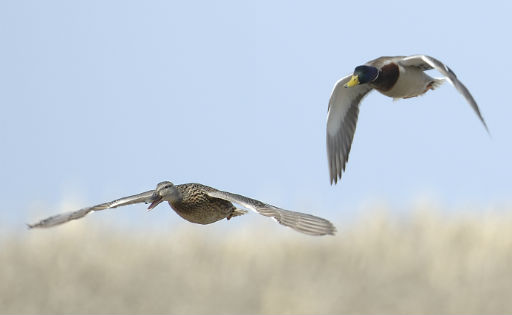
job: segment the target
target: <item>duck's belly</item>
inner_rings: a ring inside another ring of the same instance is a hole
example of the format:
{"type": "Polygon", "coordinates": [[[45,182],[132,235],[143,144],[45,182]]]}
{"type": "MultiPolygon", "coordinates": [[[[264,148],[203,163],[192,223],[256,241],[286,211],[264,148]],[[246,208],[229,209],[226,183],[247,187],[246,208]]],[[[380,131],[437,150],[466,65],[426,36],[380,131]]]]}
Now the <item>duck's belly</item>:
{"type": "Polygon", "coordinates": [[[226,218],[232,211],[233,206],[230,203],[229,206],[221,205],[214,204],[202,205],[185,206],[182,204],[176,207],[169,203],[176,213],[184,219],[190,222],[206,225],[226,218]]]}
{"type": "Polygon", "coordinates": [[[385,95],[391,97],[395,99],[415,97],[424,93],[428,90],[434,79],[423,72],[419,69],[415,68],[407,68],[406,73],[401,66],[400,69],[400,74],[398,79],[391,89],[386,91],[380,90],[378,91],[385,95]]]}

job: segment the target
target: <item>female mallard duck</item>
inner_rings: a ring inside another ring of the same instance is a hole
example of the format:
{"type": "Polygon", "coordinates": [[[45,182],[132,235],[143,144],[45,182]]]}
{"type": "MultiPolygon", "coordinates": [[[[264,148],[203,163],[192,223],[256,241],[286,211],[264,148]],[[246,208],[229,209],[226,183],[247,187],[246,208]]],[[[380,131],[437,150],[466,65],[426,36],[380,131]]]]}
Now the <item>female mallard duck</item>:
{"type": "Polygon", "coordinates": [[[394,99],[407,98],[418,96],[436,88],[446,80],[450,82],[465,98],[476,113],[488,132],[487,126],[474,99],[468,90],[457,78],[454,72],[440,61],[432,57],[424,55],[409,56],[381,57],[355,68],[354,73],[339,80],[335,85],[329,101],[327,123],[327,149],[331,183],[336,183],[341,177],[347,162],[357,122],[360,102],[371,90],[375,89],[381,93],[394,99]],[[434,69],[442,74],[444,78],[432,78],[423,71],[434,69]]]}
{"type": "Polygon", "coordinates": [[[308,214],[286,210],[240,195],[218,190],[211,187],[195,183],[175,185],[167,180],[158,184],[155,189],[109,202],[71,212],[55,215],[28,226],[32,228],[43,228],[50,227],[83,217],[90,212],[114,208],[137,203],[150,203],[148,210],[152,209],[162,202],[167,201],[177,214],[188,221],[200,224],[209,224],[223,219],[227,219],[247,213],[244,209],[235,208],[232,202],[274,219],[281,224],[303,233],[311,235],[334,235],[336,229],[332,223],[325,219],[308,214]]]}

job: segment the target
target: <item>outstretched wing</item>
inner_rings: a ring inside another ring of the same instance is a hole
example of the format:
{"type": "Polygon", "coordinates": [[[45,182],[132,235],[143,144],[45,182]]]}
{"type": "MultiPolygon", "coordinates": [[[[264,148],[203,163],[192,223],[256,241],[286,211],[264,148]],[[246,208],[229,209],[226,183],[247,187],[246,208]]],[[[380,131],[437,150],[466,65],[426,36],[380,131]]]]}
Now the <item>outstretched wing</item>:
{"type": "Polygon", "coordinates": [[[109,202],[97,205],[91,207],[83,208],[79,210],[55,215],[42,220],[34,224],[28,224],[28,228],[46,228],[51,227],[73,220],[81,218],[93,211],[97,211],[120,207],[122,206],[139,203],[148,203],[152,201],[154,190],[153,190],[122,198],[109,202]]]}
{"type": "Polygon", "coordinates": [[[339,80],[335,85],[329,101],[327,121],[327,151],[330,176],[330,182],[336,184],[341,177],[348,159],[357,123],[359,111],[359,105],[363,97],[369,93],[372,89],[368,84],[364,84],[346,88],[343,86],[351,79],[351,74],[339,80]]]}
{"type": "Polygon", "coordinates": [[[408,66],[417,67],[423,70],[429,70],[434,69],[441,73],[442,75],[446,77],[449,82],[456,88],[458,92],[462,94],[473,109],[481,121],[488,132],[489,132],[487,125],[482,116],[478,106],[476,102],[469,91],[458,79],[454,72],[447,66],[440,61],[432,57],[425,55],[413,55],[415,56],[404,57],[399,63],[404,66],[408,66]]]}
{"type": "Polygon", "coordinates": [[[271,217],[281,224],[303,233],[311,235],[334,235],[336,231],[335,226],[329,221],[325,219],[308,214],[286,210],[240,195],[222,191],[214,190],[216,191],[208,191],[207,194],[212,197],[226,200],[238,204],[265,216],[271,217]]]}

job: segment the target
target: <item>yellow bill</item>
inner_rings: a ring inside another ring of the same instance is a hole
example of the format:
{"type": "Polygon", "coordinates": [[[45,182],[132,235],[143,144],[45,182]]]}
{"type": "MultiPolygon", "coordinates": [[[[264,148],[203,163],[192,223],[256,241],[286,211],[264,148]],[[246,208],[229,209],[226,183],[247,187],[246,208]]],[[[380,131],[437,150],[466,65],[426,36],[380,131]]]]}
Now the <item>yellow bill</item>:
{"type": "Polygon", "coordinates": [[[345,83],[345,87],[352,87],[358,85],[359,85],[359,77],[357,75],[353,75],[350,80],[346,85],[345,83]]]}

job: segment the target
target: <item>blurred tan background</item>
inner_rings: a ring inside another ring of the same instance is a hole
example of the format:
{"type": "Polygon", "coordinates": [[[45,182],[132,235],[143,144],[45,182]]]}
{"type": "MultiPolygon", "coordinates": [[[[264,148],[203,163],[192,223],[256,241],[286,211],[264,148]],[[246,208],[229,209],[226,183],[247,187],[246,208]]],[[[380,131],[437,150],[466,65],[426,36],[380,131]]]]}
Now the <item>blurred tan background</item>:
{"type": "Polygon", "coordinates": [[[255,220],[256,215],[242,217],[236,225],[227,221],[209,226],[175,223],[167,229],[125,228],[100,222],[99,216],[87,218],[48,230],[4,230],[0,235],[0,313],[20,314],[35,313],[111,313],[249,314],[374,313],[467,313],[512,313],[512,206],[499,210],[458,212],[449,214],[434,209],[418,208],[404,215],[375,208],[351,222],[336,222],[339,231],[335,237],[309,237],[280,226],[265,218],[255,220]]]}

